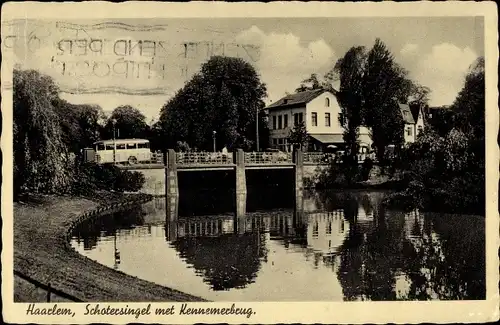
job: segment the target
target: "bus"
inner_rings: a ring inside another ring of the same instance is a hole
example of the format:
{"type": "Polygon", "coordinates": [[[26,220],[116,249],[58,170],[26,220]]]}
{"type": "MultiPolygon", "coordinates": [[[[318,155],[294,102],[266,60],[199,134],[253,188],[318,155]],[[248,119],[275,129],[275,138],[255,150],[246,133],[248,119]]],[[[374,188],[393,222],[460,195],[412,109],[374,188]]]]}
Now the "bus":
{"type": "Polygon", "coordinates": [[[141,139],[118,139],[114,140],[106,140],[98,141],[93,144],[93,149],[95,150],[95,154],[94,158],[96,163],[104,164],[105,163],[122,163],[135,164],[141,162],[149,162],[152,157],[149,140],[141,139]]]}

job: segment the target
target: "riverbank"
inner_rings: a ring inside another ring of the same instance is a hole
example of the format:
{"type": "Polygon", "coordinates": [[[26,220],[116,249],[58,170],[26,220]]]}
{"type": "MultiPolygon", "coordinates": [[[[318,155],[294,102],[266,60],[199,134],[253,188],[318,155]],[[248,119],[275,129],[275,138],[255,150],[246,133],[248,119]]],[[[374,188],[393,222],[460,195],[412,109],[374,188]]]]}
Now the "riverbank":
{"type": "MultiPolygon", "coordinates": [[[[203,299],[133,277],[100,264],[82,256],[70,248],[66,240],[66,234],[71,225],[86,211],[91,210],[103,205],[125,202],[131,196],[105,194],[107,195],[96,195],[96,198],[80,198],[49,196],[43,196],[33,197],[23,203],[14,203],[14,269],[35,280],[44,284],[50,283],[52,287],[84,301],[103,301],[126,302],[155,301],[203,301],[203,299]]],[[[14,290],[15,302],[31,302],[44,294],[34,294],[26,282],[16,279],[14,290]]]]}

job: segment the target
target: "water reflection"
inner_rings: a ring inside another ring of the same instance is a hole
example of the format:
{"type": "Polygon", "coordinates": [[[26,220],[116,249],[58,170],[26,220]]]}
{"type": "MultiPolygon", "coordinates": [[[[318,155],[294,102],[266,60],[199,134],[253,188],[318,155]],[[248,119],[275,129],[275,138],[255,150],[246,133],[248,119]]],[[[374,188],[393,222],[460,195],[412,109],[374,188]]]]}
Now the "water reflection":
{"type": "Polygon", "coordinates": [[[165,199],[158,199],[135,209],[85,224],[77,230],[72,244],[80,252],[102,263],[139,277],[213,300],[241,301],[372,300],[485,299],[484,218],[473,216],[423,214],[416,211],[409,213],[384,210],[380,203],[386,193],[382,192],[353,191],[349,192],[305,192],[301,204],[293,210],[293,201],[285,204],[281,200],[275,207],[269,199],[263,212],[256,202],[251,204],[250,213],[237,219],[228,206],[224,210],[219,207],[215,215],[205,216],[181,209],[176,220],[165,221],[165,199]]]}

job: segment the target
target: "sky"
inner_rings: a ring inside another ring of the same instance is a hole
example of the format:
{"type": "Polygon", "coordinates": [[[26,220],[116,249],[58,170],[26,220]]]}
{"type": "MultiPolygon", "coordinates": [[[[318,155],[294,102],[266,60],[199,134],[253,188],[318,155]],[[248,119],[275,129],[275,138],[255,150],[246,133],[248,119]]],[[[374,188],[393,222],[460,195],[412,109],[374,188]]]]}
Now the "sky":
{"type": "Polygon", "coordinates": [[[120,105],[128,104],[140,109],[149,121],[158,117],[160,109],[207,60],[209,53],[241,57],[253,65],[268,89],[267,103],[273,102],[297,88],[302,80],[315,73],[321,76],[331,69],[337,60],[352,46],[372,46],[376,38],[380,38],[394,55],[396,61],[409,71],[410,78],[431,89],[430,105],[451,105],[462,86],[467,69],[477,57],[484,54],[484,42],[483,19],[472,17],[384,17],[336,18],[237,18],[141,19],[61,21],[35,21],[10,24],[2,36],[2,46],[12,50],[16,62],[27,68],[37,69],[52,76],[61,87],[62,97],[71,102],[99,104],[107,112],[120,105]],[[141,56],[137,46],[127,53],[129,39],[133,45],[142,40],[146,45],[141,56]]]}

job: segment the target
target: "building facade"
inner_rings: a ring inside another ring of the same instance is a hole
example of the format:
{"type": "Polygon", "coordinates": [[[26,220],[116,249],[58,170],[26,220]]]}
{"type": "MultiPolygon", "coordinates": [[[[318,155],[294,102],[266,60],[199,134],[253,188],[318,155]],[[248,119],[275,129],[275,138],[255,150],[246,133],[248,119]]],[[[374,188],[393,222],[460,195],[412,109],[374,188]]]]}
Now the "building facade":
{"type": "Polygon", "coordinates": [[[410,105],[406,104],[399,104],[400,109],[404,123],[404,140],[405,144],[415,142],[417,135],[421,133],[424,129],[424,121],[423,112],[420,106],[411,107],[410,105]]]}
{"type": "MultiPolygon", "coordinates": [[[[303,122],[310,137],[310,141],[308,150],[315,151],[324,151],[328,148],[335,148],[340,150],[344,147],[343,134],[346,121],[342,116],[342,112],[336,97],[333,93],[322,89],[306,91],[286,96],[266,107],[270,132],[270,147],[284,151],[292,151],[292,146],[288,140],[291,130],[300,123],[303,122]]],[[[369,130],[365,127],[361,127],[359,139],[362,153],[368,151],[371,146],[371,138],[369,134],[369,130]]]]}

